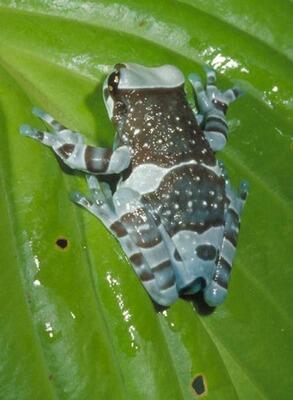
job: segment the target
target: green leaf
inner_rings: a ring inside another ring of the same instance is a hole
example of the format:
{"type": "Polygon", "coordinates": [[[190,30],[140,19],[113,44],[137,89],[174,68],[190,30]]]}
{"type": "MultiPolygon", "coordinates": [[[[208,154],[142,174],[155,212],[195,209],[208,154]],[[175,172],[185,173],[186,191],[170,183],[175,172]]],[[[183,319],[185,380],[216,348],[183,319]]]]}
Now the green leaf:
{"type": "Polygon", "coordinates": [[[191,384],[196,376],[203,375],[206,388],[206,398],[220,400],[269,399],[288,400],[293,391],[292,320],[290,309],[293,301],[291,260],[293,231],[292,210],[293,191],[292,180],[292,101],[293,97],[292,66],[292,2],[225,0],[221,1],[183,0],[66,1],[0,0],[0,184],[1,188],[0,211],[1,266],[0,297],[0,399],[22,399],[192,399],[197,397],[191,384]],[[219,156],[224,159],[235,186],[243,177],[250,182],[251,190],[244,215],[228,300],[211,315],[203,315],[192,302],[181,300],[167,310],[158,313],[143,289],[117,242],[100,222],[70,202],[69,193],[75,189],[86,190],[83,177],[63,169],[48,149],[19,135],[19,125],[25,122],[42,127],[31,114],[32,105],[42,107],[68,127],[83,132],[91,143],[110,147],[114,133],[103,104],[101,88],[104,79],[113,64],[125,61],[137,62],[146,65],[175,64],[187,74],[192,71],[202,74],[202,65],[208,63],[218,71],[220,87],[226,88],[238,83],[247,93],[230,108],[231,135],[227,148],[219,156]],[[55,244],[59,237],[68,241],[64,251],[55,244]]]}

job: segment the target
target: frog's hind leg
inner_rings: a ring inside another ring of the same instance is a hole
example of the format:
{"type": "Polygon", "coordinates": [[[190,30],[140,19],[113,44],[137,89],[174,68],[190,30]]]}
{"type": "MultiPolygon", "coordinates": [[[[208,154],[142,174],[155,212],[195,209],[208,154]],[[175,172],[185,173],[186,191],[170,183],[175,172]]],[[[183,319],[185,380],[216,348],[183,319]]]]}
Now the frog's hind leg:
{"type": "Polygon", "coordinates": [[[228,133],[228,127],[225,115],[230,104],[237,99],[237,98],[241,93],[239,89],[233,88],[223,92],[218,89],[216,85],[216,75],[214,70],[206,66],[206,87],[203,86],[200,78],[197,74],[193,73],[189,75],[189,80],[192,85],[196,95],[199,112],[195,117],[204,131],[205,136],[209,143],[213,151],[218,151],[224,148],[227,141],[228,133]]]}
{"type": "MultiPolygon", "coordinates": [[[[163,265],[161,268],[162,275],[157,275],[157,271],[152,269],[144,252],[135,242],[135,238],[130,234],[131,228],[125,226],[125,222],[118,216],[114,207],[113,199],[111,191],[108,185],[99,182],[95,176],[88,176],[87,179],[91,194],[90,199],[77,192],[73,194],[72,198],[75,202],[84,207],[101,220],[106,227],[114,234],[119,241],[125,253],[133,266],[136,273],[149,294],[157,303],[166,306],[174,302],[178,296],[176,292],[168,287],[168,282],[170,282],[170,276],[164,270],[163,265]]],[[[120,197],[117,196],[116,204],[120,197]]],[[[159,267],[158,272],[161,272],[159,267]]]]}
{"type": "Polygon", "coordinates": [[[129,188],[120,188],[114,195],[114,203],[116,211],[120,220],[127,231],[128,235],[132,240],[138,252],[133,254],[129,258],[135,268],[139,268],[140,264],[144,262],[148,265],[154,278],[147,281],[143,280],[141,276],[142,282],[152,298],[159,304],[166,306],[172,304],[178,297],[175,274],[167,247],[163,237],[152,214],[144,204],[139,193],[129,188]]]}
{"type": "Polygon", "coordinates": [[[248,185],[245,181],[241,182],[237,195],[228,181],[226,179],[226,194],[230,202],[225,217],[225,222],[223,242],[216,265],[214,276],[212,282],[204,289],[204,297],[206,302],[211,306],[216,306],[222,303],[225,299],[227,295],[227,290],[237,243],[240,226],[240,216],[246,200],[248,192],[248,185]]]}

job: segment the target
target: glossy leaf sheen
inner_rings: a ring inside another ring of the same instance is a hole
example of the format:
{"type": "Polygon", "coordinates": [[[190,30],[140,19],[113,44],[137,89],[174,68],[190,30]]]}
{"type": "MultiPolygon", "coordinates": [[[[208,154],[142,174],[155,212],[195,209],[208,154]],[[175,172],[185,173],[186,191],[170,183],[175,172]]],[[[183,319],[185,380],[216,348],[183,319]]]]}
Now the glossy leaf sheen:
{"type": "Polygon", "coordinates": [[[0,293],[0,399],[22,399],[191,399],[196,397],[191,384],[196,375],[203,374],[207,387],[206,398],[220,400],[241,399],[289,399],[293,391],[292,322],[290,307],[293,302],[292,279],[292,148],[292,2],[267,0],[253,1],[154,0],[80,1],[75,0],[45,1],[0,0],[0,184],[1,188],[0,209],[1,268],[0,293]],[[25,121],[41,128],[41,123],[31,116],[32,105],[42,107],[67,126],[85,134],[89,143],[111,146],[114,133],[103,106],[101,87],[105,76],[113,64],[124,61],[138,62],[146,65],[175,64],[187,74],[192,71],[202,73],[202,65],[208,63],[218,70],[220,86],[224,88],[236,83],[247,92],[230,110],[231,135],[228,146],[221,154],[236,185],[242,177],[250,181],[251,191],[243,217],[242,229],[228,299],[225,304],[208,316],[200,315],[191,302],[181,300],[165,312],[157,312],[132,270],[119,245],[98,220],[70,202],[69,193],[74,189],[86,190],[83,176],[61,168],[55,157],[47,148],[19,135],[18,126],[25,121]],[[58,238],[68,239],[68,247],[62,250],[54,244],[58,238]]]}

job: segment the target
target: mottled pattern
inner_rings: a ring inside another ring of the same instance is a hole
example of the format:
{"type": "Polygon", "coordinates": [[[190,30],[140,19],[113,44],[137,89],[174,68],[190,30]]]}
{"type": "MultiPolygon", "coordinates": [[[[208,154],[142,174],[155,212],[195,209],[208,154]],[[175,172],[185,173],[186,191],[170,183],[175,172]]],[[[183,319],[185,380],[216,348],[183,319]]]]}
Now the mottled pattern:
{"type": "Polygon", "coordinates": [[[225,194],[225,184],[223,178],[218,176],[212,171],[201,165],[191,165],[182,166],[172,170],[165,175],[158,190],[145,196],[146,200],[151,204],[160,218],[168,233],[172,236],[180,230],[186,230],[195,231],[200,233],[214,226],[224,225],[224,218],[225,206],[228,201],[225,194]]]}

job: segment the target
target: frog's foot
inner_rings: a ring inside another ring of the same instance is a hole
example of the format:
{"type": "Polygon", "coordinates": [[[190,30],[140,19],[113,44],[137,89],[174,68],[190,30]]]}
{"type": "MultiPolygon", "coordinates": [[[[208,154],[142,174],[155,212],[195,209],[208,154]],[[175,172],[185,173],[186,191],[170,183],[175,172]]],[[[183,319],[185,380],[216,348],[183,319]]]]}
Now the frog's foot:
{"type": "Polygon", "coordinates": [[[90,190],[92,199],[95,201],[97,205],[107,204],[113,211],[114,213],[113,197],[112,192],[108,183],[104,182],[100,182],[96,176],[92,175],[86,175],[87,183],[90,190]]]}
{"type": "Polygon", "coordinates": [[[226,193],[230,203],[227,211],[225,217],[224,235],[221,249],[219,255],[213,279],[211,283],[204,289],[204,297],[206,302],[211,306],[216,306],[222,303],[225,299],[227,295],[227,291],[231,273],[233,261],[237,244],[240,226],[240,216],[246,200],[248,192],[248,184],[244,180],[241,183],[237,194],[232,188],[229,179],[226,182],[226,193]]]}
{"type": "Polygon", "coordinates": [[[111,228],[112,223],[113,223],[117,220],[117,216],[114,210],[112,195],[111,189],[107,183],[101,182],[93,175],[86,175],[88,186],[90,191],[90,195],[86,196],[81,193],[76,191],[71,194],[71,200],[85,208],[97,217],[102,220],[102,221],[106,227],[111,228]]]}
{"type": "Polygon", "coordinates": [[[199,111],[196,117],[201,123],[200,125],[203,129],[206,137],[210,144],[211,148],[215,151],[221,150],[226,144],[228,133],[228,127],[225,116],[229,106],[241,93],[239,89],[233,88],[223,92],[218,89],[216,85],[216,75],[214,70],[206,66],[206,86],[204,87],[198,74],[193,73],[189,75],[189,80],[192,85],[196,95],[199,111]]]}
{"type": "Polygon", "coordinates": [[[217,113],[226,114],[229,105],[237,99],[241,94],[241,90],[235,87],[224,92],[218,89],[216,85],[216,74],[214,70],[209,67],[205,67],[206,77],[206,86],[204,87],[198,74],[194,73],[191,73],[188,78],[194,90],[197,97],[198,104],[199,110],[199,114],[204,115],[208,113],[213,111],[217,113]]]}
{"type": "Polygon", "coordinates": [[[112,193],[108,184],[103,182],[99,182],[98,178],[92,175],[87,175],[87,181],[90,192],[89,197],[77,191],[71,193],[71,200],[86,209],[100,220],[106,227],[109,230],[117,237],[127,255],[132,251],[135,246],[127,235],[127,232],[116,213],[114,207],[112,193]]]}
{"type": "MultiPolygon", "coordinates": [[[[86,168],[88,167],[87,162],[85,151],[88,146],[84,145],[83,142],[82,136],[75,132],[68,130],[47,132],[34,128],[29,125],[25,124],[20,127],[20,133],[25,136],[31,137],[33,139],[37,140],[43,144],[52,148],[52,149],[60,158],[66,165],[73,169],[78,169],[87,172],[91,172],[86,168]]],[[[103,155],[104,149],[101,152],[101,156],[103,155]]]]}

